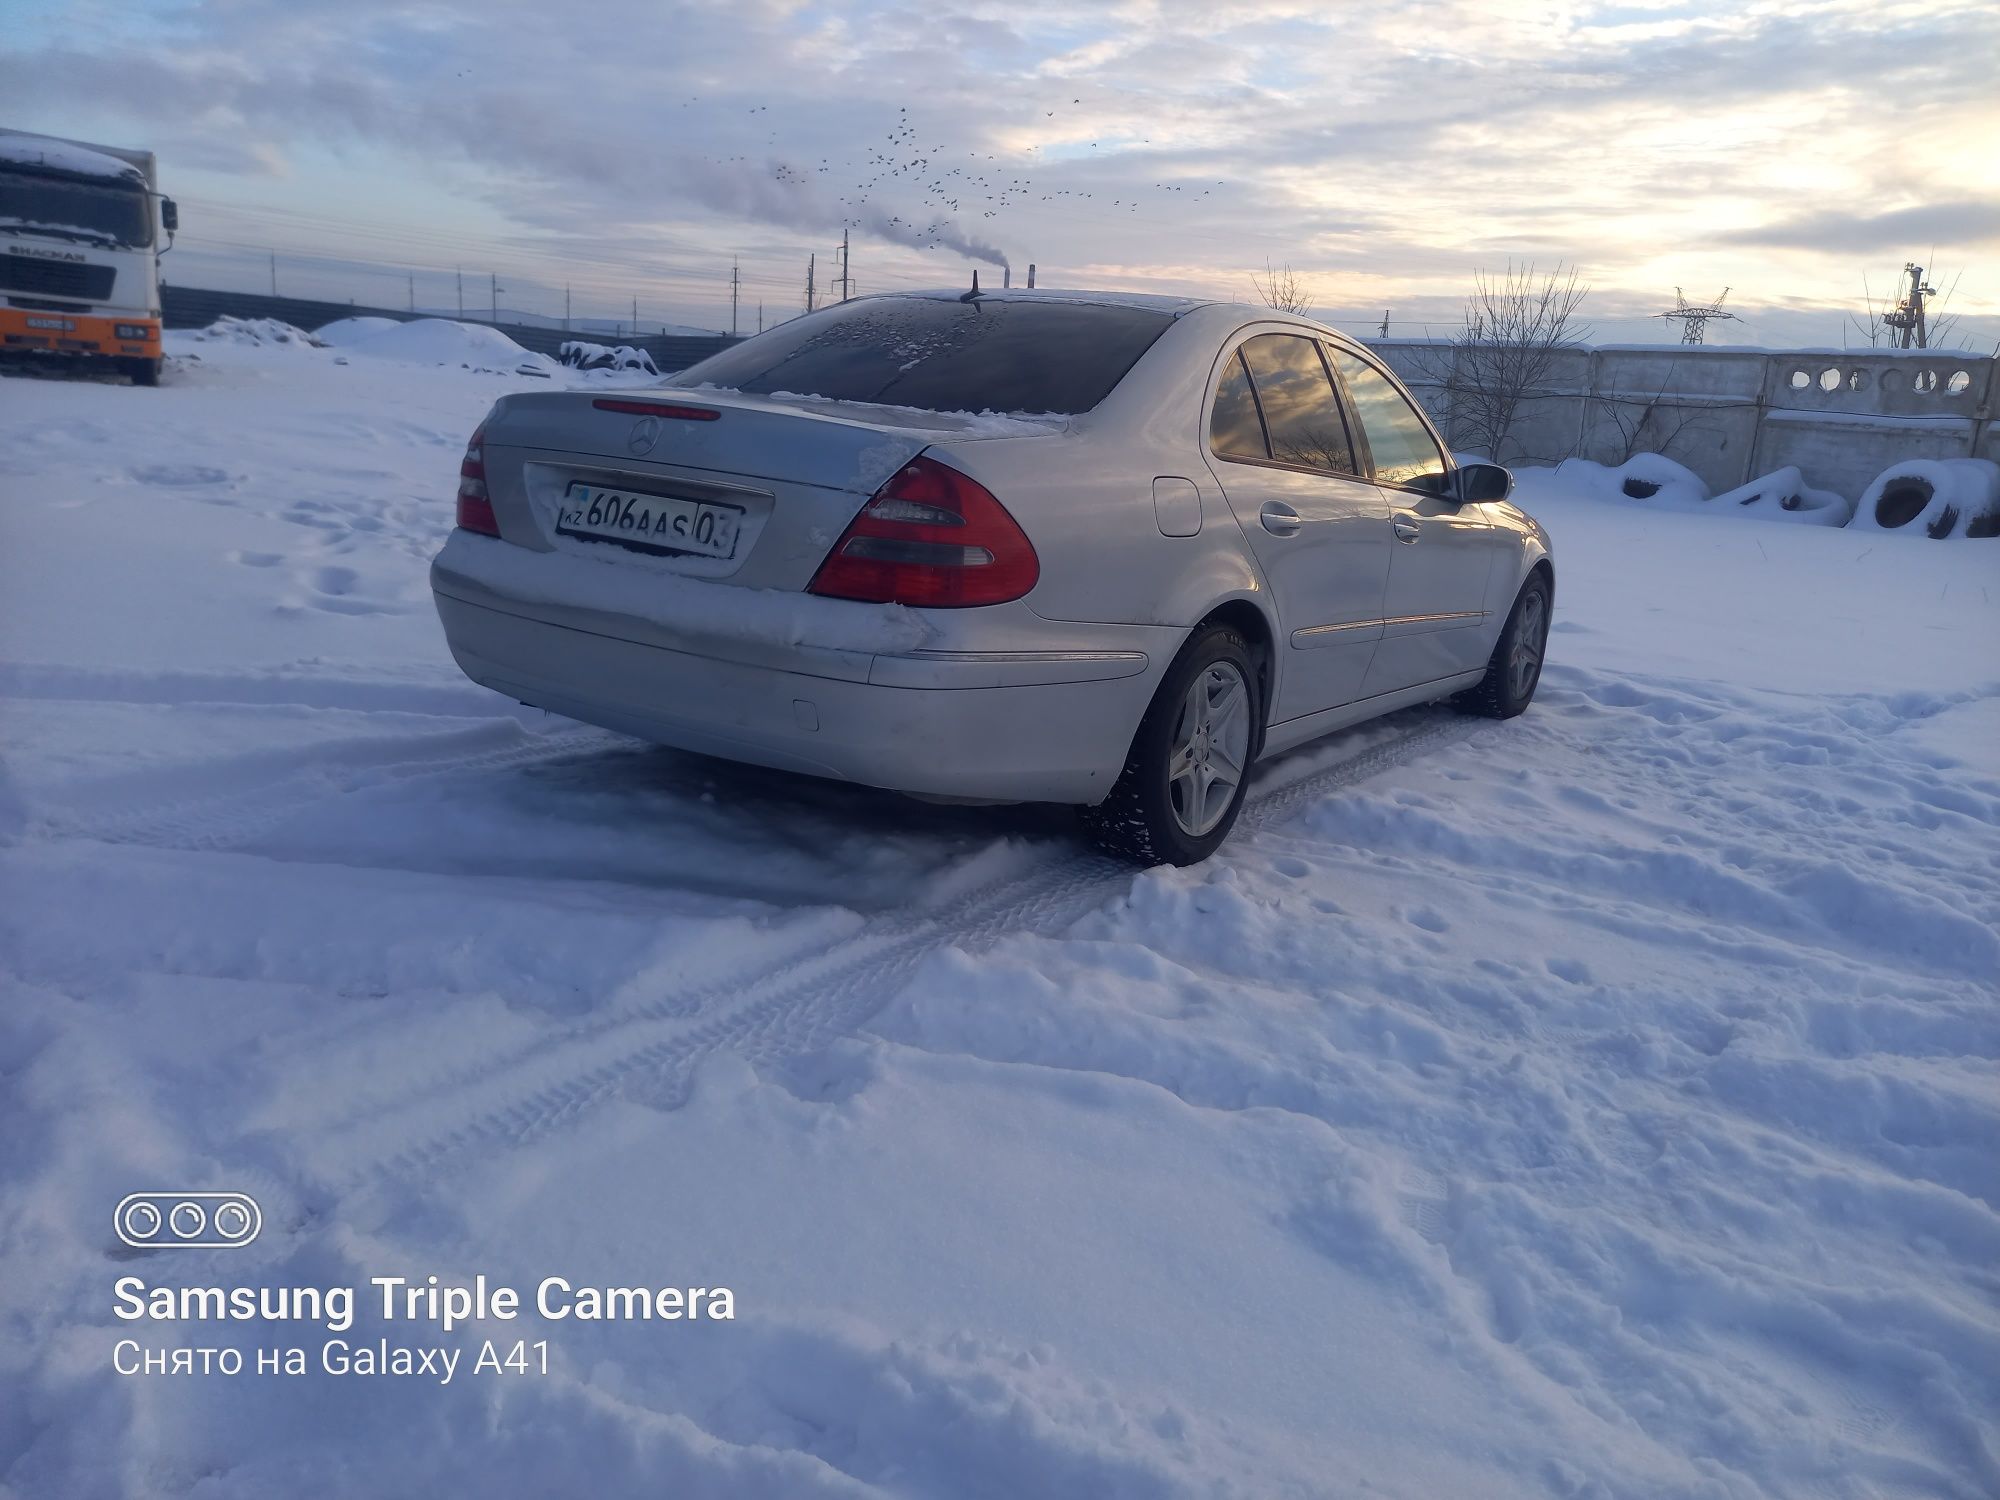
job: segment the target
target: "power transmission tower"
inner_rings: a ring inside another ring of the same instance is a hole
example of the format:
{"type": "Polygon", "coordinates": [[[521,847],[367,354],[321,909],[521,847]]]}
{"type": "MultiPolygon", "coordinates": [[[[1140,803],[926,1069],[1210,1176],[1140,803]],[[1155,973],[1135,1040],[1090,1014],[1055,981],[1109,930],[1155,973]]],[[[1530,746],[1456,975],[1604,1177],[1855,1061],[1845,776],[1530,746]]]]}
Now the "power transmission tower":
{"type": "Polygon", "coordinates": [[[844,303],[851,295],[851,281],[849,273],[849,230],[844,226],[841,250],[841,299],[844,303]]]}
{"type": "Polygon", "coordinates": [[[1385,340],[1389,337],[1390,315],[1390,309],[1385,309],[1380,329],[1380,337],[1385,340]]]}
{"type": "Polygon", "coordinates": [[[738,337],[738,305],[740,286],[740,260],[733,258],[732,265],[731,290],[731,337],[738,337]]]}
{"type": "Polygon", "coordinates": [[[497,311],[497,298],[498,294],[497,273],[489,273],[491,305],[491,321],[497,324],[498,320],[497,311]]]}
{"type": "Polygon", "coordinates": [[[805,311],[810,314],[815,310],[816,300],[815,267],[816,255],[809,255],[808,275],[806,281],[805,311]]]}
{"type": "Polygon", "coordinates": [[[1928,335],[1926,305],[1929,298],[1935,295],[1935,288],[1923,279],[1924,267],[1908,262],[1903,270],[1909,284],[1895,306],[1881,315],[1881,323],[1891,331],[1891,346],[1905,348],[1928,348],[1928,335]]]}
{"type": "Polygon", "coordinates": [[[764,330],[764,314],[761,300],[758,305],[758,332],[761,334],[764,330]]]}
{"type": "Polygon", "coordinates": [[[1724,310],[1723,304],[1729,290],[1726,286],[1712,304],[1690,304],[1681,289],[1676,287],[1677,304],[1675,308],[1657,315],[1664,319],[1681,321],[1683,328],[1681,341],[1684,345],[1697,346],[1703,345],[1706,325],[1710,320],[1737,321],[1736,314],[1724,310]]]}

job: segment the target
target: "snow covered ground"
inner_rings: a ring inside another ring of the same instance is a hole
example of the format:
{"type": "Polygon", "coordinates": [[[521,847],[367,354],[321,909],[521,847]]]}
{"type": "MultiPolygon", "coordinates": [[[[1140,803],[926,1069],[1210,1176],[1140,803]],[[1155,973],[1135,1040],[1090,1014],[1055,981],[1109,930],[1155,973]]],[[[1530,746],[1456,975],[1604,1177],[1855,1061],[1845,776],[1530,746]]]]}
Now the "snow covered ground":
{"type": "Polygon", "coordinates": [[[424,572],[448,525],[462,441],[494,396],[529,379],[305,347],[190,342],[162,389],[0,378],[0,1495],[1387,1496],[1973,1497],[2000,1494],[2000,547],[1619,509],[1526,476],[1522,496],[1553,531],[1560,570],[1551,664],[1535,709],[1502,726],[1420,709],[1267,767],[1238,834],[1204,867],[1134,875],[1083,850],[1053,810],[946,809],[658,750],[512,706],[462,680],[443,651],[424,572]],[[241,1348],[325,1343],[321,1325],[120,1322],[112,1283],[329,1287],[435,1274],[446,1281],[731,1287],[732,1322],[490,1322],[442,1336],[364,1316],[353,1342],[549,1341],[547,1375],[118,1375],[115,1342],[241,1348]],[[152,1186],[254,1192],[266,1227],[245,1250],[134,1253],[111,1234],[118,1198],[152,1186]]]}

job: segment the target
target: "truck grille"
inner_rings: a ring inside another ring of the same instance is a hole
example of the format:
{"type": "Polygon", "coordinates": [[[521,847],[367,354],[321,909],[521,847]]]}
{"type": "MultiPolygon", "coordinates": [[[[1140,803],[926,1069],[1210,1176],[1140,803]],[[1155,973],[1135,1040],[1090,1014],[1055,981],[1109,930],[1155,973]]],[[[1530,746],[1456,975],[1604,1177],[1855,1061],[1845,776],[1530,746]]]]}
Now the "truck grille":
{"type": "Polygon", "coordinates": [[[106,301],[111,294],[116,274],[114,267],[43,259],[13,254],[0,254],[0,290],[40,293],[92,301],[106,301]]]}

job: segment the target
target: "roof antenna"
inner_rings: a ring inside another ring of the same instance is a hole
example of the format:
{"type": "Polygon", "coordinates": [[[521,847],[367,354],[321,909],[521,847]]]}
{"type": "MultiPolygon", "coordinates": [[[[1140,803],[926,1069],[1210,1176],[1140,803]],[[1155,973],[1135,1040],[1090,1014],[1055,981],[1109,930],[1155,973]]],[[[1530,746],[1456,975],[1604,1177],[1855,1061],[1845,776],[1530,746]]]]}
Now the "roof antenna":
{"type": "Polygon", "coordinates": [[[978,272],[975,267],[973,272],[971,289],[960,297],[961,302],[976,302],[982,295],[979,285],[978,272]]]}

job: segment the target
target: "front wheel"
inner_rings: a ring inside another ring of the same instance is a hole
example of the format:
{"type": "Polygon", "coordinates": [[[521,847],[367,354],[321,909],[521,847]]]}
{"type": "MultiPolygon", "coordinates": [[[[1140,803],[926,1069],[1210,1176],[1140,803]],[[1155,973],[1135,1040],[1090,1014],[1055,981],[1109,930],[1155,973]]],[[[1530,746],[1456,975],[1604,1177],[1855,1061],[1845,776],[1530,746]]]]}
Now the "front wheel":
{"type": "Polygon", "coordinates": [[[1188,865],[1206,858],[1221,844],[1240,813],[1263,714],[1261,677],[1246,639],[1230,626],[1212,625],[1198,630],[1169,668],[1138,729],[1121,776],[1102,805],[1081,810],[1085,831],[1105,850],[1140,863],[1188,865]]]}
{"type": "Polygon", "coordinates": [[[1547,578],[1539,571],[1531,573],[1521,590],[1493,652],[1483,680],[1454,699],[1454,705],[1466,712],[1498,719],[1516,717],[1529,706],[1539,682],[1549,633],[1551,592],[1547,578]]]}
{"type": "Polygon", "coordinates": [[[135,358],[124,360],[126,372],[134,386],[153,387],[159,385],[164,361],[160,359],[135,358]]]}

